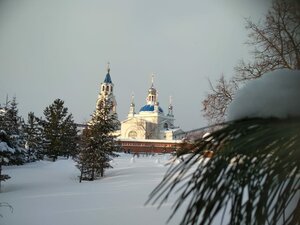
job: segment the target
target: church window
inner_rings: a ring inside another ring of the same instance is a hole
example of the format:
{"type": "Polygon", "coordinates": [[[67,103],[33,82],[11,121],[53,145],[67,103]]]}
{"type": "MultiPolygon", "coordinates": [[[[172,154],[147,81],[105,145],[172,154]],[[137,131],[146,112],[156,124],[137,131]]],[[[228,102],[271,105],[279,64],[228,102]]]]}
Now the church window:
{"type": "Polygon", "coordinates": [[[113,87],[111,85],[111,92],[113,92],[113,87]]]}
{"type": "Polygon", "coordinates": [[[164,123],[164,129],[168,129],[168,124],[166,123],[164,123]]]}
{"type": "Polygon", "coordinates": [[[102,85],[102,91],[106,90],[105,89],[104,85],[103,87],[102,85]]]}
{"type": "Polygon", "coordinates": [[[128,134],[128,138],[136,139],[137,137],[137,132],[135,131],[130,131],[128,134]]]}
{"type": "Polygon", "coordinates": [[[109,91],[109,86],[106,86],[106,91],[109,91]]]}

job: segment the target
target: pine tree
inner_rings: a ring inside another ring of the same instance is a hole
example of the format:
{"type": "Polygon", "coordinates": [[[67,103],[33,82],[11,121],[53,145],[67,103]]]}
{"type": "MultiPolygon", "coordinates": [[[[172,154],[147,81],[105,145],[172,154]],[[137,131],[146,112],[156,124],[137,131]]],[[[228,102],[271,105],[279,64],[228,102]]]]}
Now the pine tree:
{"type": "Polygon", "coordinates": [[[2,174],[2,166],[5,165],[9,165],[12,159],[14,158],[13,155],[15,151],[14,149],[10,147],[11,145],[9,141],[9,137],[5,131],[4,130],[0,130],[0,192],[1,190],[1,182],[3,181],[7,181],[5,180],[10,179],[10,176],[6,174],[2,174]]]}
{"type": "Polygon", "coordinates": [[[62,137],[63,151],[64,149],[63,154],[65,157],[69,157],[70,156],[75,157],[77,153],[78,145],[78,138],[77,132],[78,134],[77,125],[74,123],[72,115],[69,115],[65,120],[63,123],[62,127],[62,131],[64,135],[62,137]]]}
{"type": "Polygon", "coordinates": [[[77,132],[76,125],[73,120],[72,114],[68,114],[68,108],[64,107],[64,101],[60,100],[61,99],[57,99],[44,110],[45,119],[42,123],[43,127],[44,142],[45,152],[47,156],[51,158],[55,161],[58,156],[70,156],[71,152],[76,150],[76,145],[75,145],[77,137],[77,132]]]}
{"type": "Polygon", "coordinates": [[[8,132],[13,135],[18,135],[19,133],[20,123],[20,119],[18,116],[18,111],[17,106],[16,97],[14,97],[7,107],[6,118],[7,124],[6,122],[7,128],[6,126],[7,132],[8,132]]]}
{"type": "Polygon", "coordinates": [[[34,114],[33,112],[29,112],[27,122],[28,123],[24,124],[24,136],[26,144],[25,144],[27,159],[29,161],[34,161],[38,159],[43,159],[43,154],[44,154],[43,150],[42,129],[41,124],[40,126],[39,120],[34,114]]]}
{"type": "Polygon", "coordinates": [[[77,165],[81,172],[80,180],[93,180],[99,177],[104,177],[104,169],[112,167],[109,163],[112,157],[117,155],[113,152],[118,150],[118,146],[113,133],[119,126],[119,122],[117,119],[116,113],[113,113],[111,109],[113,104],[107,100],[102,100],[97,106],[97,108],[92,117],[91,121],[89,122],[87,127],[84,131],[82,136],[80,152],[76,160],[78,164],[77,165]]]}
{"type": "Polygon", "coordinates": [[[0,120],[0,130],[3,130],[8,136],[9,141],[10,139],[10,147],[15,150],[15,153],[13,154],[13,158],[10,163],[13,164],[21,164],[25,162],[25,150],[24,146],[25,146],[23,130],[21,117],[18,116],[18,110],[17,106],[16,97],[14,97],[11,102],[7,100],[7,101],[4,107],[1,107],[0,120]]]}

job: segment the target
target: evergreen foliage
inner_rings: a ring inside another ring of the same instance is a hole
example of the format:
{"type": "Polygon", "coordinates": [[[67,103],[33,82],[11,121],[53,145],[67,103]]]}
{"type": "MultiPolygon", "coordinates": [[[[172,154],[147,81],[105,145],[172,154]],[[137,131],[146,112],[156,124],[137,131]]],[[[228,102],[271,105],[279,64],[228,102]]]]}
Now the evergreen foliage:
{"type": "Polygon", "coordinates": [[[14,154],[11,155],[9,162],[11,164],[21,164],[25,162],[25,150],[24,146],[25,144],[24,140],[24,136],[21,117],[18,116],[18,112],[16,98],[14,97],[11,102],[7,100],[7,101],[4,107],[0,107],[0,130],[4,132],[7,136],[7,140],[9,140],[9,147],[15,150],[14,154]]]}
{"type": "Polygon", "coordinates": [[[34,114],[33,112],[29,112],[28,115],[27,123],[24,124],[24,132],[25,144],[27,161],[34,161],[39,159],[43,159],[44,151],[43,146],[42,127],[39,121],[40,121],[34,114]]]}
{"type": "Polygon", "coordinates": [[[44,142],[45,154],[54,161],[60,156],[64,156],[68,157],[73,154],[76,150],[77,144],[77,128],[75,123],[74,123],[72,114],[68,114],[68,108],[64,107],[64,101],[60,100],[61,99],[57,99],[44,110],[45,120],[42,121],[44,142]]]}
{"type": "Polygon", "coordinates": [[[64,135],[62,136],[63,154],[66,157],[75,157],[78,153],[78,144],[79,140],[77,126],[74,122],[73,119],[72,115],[69,115],[65,120],[62,127],[62,132],[64,135]]]}
{"type": "Polygon", "coordinates": [[[188,202],[186,211],[181,222],[182,225],[207,225],[214,224],[217,216],[221,219],[222,224],[238,225],[243,224],[247,225],[260,224],[276,225],[280,224],[293,225],[300,224],[300,191],[300,118],[292,118],[288,119],[246,119],[232,122],[224,123],[222,128],[195,142],[192,148],[192,152],[182,163],[172,166],[156,189],[150,194],[150,200],[155,202],[161,199],[161,205],[169,198],[171,193],[176,190],[181,193],[174,206],[173,216],[184,202],[188,202]],[[205,159],[208,150],[214,152],[210,160],[205,159]]]}
{"type": "Polygon", "coordinates": [[[104,177],[104,169],[111,167],[109,163],[112,157],[117,155],[113,152],[119,149],[113,133],[119,126],[119,122],[117,119],[116,113],[112,113],[112,103],[107,100],[102,100],[97,106],[97,108],[93,115],[91,120],[84,131],[82,137],[80,151],[78,156],[76,160],[77,162],[77,166],[81,173],[80,180],[93,180],[99,177],[104,177]]]}
{"type": "Polygon", "coordinates": [[[10,179],[10,176],[6,174],[2,174],[2,166],[5,165],[9,165],[14,158],[14,153],[15,151],[12,147],[11,149],[11,144],[9,138],[9,137],[5,131],[4,130],[0,130],[0,192],[1,190],[1,182],[3,181],[7,181],[5,180],[10,179]]]}
{"type": "Polygon", "coordinates": [[[16,98],[14,97],[11,102],[7,100],[5,106],[3,107],[0,106],[0,186],[2,181],[4,181],[11,178],[7,175],[2,173],[2,165],[17,165],[21,164],[25,162],[24,139],[23,140],[22,123],[21,119],[18,115],[18,112],[16,98]]]}

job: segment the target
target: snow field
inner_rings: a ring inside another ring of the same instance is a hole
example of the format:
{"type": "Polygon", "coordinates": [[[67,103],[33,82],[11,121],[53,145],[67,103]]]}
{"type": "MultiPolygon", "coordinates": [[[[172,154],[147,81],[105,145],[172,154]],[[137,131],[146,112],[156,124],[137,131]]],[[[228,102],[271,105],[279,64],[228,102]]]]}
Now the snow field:
{"type": "MultiPolygon", "coordinates": [[[[132,225],[165,224],[171,212],[172,202],[169,202],[157,211],[157,206],[149,205],[144,205],[150,193],[162,179],[167,169],[164,164],[170,159],[170,155],[157,155],[150,157],[133,157],[128,154],[121,154],[121,156],[116,158],[112,161],[113,169],[107,170],[104,178],[91,182],[86,182],[79,183],[78,179],[79,171],[72,160],[59,160],[55,162],[41,161],[28,164],[22,166],[8,167],[3,168],[6,173],[13,177],[2,185],[2,193],[0,193],[0,202],[8,202],[13,208],[12,214],[7,207],[0,207],[0,213],[3,217],[0,220],[0,225],[92,225],[96,224],[103,225],[118,225],[125,224],[132,225]]],[[[169,224],[178,224],[183,213],[181,210],[169,224]]]]}

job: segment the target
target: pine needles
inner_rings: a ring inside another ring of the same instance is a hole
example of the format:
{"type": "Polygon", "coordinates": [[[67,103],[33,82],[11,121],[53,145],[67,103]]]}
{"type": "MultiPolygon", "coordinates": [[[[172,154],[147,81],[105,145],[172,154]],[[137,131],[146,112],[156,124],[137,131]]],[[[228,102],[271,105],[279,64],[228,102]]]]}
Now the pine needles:
{"type": "Polygon", "coordinates": [[[169,170],[162,181],[150,195],[149,201],[154,203],[158,201],[162,204],[169,198],[172,192],[179,191],[179,196],[174,205],[174,210],[170,220],[180,207],[187,207],[184,215],[180,224],[185,225],[236,224],[286,224],[291,225],[300,224],[300,189],[300,118],[283,120],[275,119],[250,119],[227,123],[223,128],[194,143],[194,151],[182,163],[171,166],[169,170]],[[207,150],[213,151],[213,155],[208,161],[204,156],[207,150]]]}

